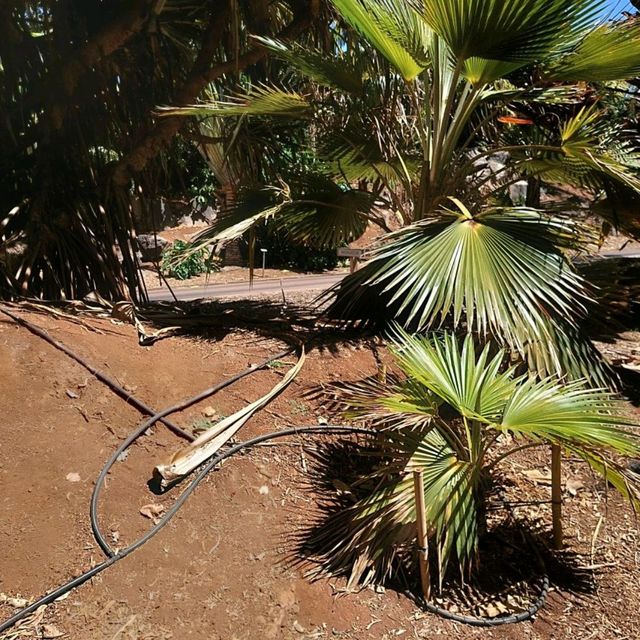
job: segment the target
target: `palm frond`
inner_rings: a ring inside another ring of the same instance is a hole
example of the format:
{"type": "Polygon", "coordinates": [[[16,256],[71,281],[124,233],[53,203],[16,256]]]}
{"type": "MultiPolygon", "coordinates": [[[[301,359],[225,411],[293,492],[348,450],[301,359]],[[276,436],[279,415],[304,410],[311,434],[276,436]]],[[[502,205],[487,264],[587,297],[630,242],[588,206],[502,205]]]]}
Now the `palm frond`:
{"type": "Polygon", "coordinates": [[[488,61],[513,62],[520,65],[542,59],[569,37],[573,36],[594,19],[602,2],[587,0],[512,0],[506,3],[501,0],[450,0],[446,2],[423,2],[423,10],[426,21],[447,43],[454,57],[460,61],[478,58],[488,61]]]}
{"type": "Polygon", "coordinates": [[[362,488],[352,487],[358,497],[352,505],[336,513],[322,526],[310,545],[320,549],[315,558],[320,561],[324,572],[349,573],[348,588],[383,580],[393,573],[395,558],[410,551],[410,544],[415,536],[416,511],[412,471],[423,471],[425,500],[430,535],[437,551],[440,579],[444,576],[451,557],[455,554],[464,571],[471,565],[477,548],[477,508],[474,495],[478,478],[469,463],[458,459],[438,430],[430,428],[416,431],[394,431],[377,439],[366,455],[384,461],[369,475],[360,481],[362,488]]]}
{"type": "Polygon", "coordinates": [[[556,81],[608,81],[630,79],[640,74],[640,25],[636,21],[625,24],[616,23],[606,24],[586,30],[583,37],[570,51],[548,65],[544,73],[546,79],[556,81]]]}
{"type": "Polygon", "coordinates": [[[417,13],[401,0],[331,0],[339,13],[350,25],[364,36],[394,67],[406,81],[413,80],[427,65],[427,61],[422,59],[428,46],[424,39],[426,35],[425,27],[417,13]]]}
{"type": "Polygon", "coordinates": [[[308,49],[298,44],[285,45],[284,43],[269,38],[253,36],[254,38],[280,58],[286,61],[307,78],[322,86],[338,89],[358,95],[362,93],[364,85],[363,78],[363,69],[357,67],[350,58],[338,51],[332,57],[321,51],[308,49]]]}
{"type": "Polygon", "coordinates": [[[483,421],[497,419],[506,401],[514,391],[517,381],[514,377],[515,367],[504,369],[505,351],[499,350],[490,357],[491,346],[487,344],[478,357],[473,337],[467,334],[461,345],[454,334],[446,334],[441,338],[413,337],[396,327],[394,352],[398,364],[407,377],[421,385],[435,396],[446,402],[462,416],[483,421]]]}
{"type": "Polygon", "coordinates": [[[549,339],[546,323],[549,313],[556,313],[575,322],[584,312],[589,293],[586,284],[570,267],[560,250],[576,241],[576,226],[567,219],[552,217],[527,208],[490,209],[476,215],[446,211],[436,220],[420,223],[396,233],[390,242],[373,254],[372,260],[358,272],[346,278],[329,293],[337,296],[327,311],[330,316],[366,321],[374,315],[369,305],[374,304],[387,319],[395,319],[406,327],[418,330],[430,330],[449,323],[454,327],[463,325],[467,331],[493,335],[522,353],[530,341],[549,339]]]}
{"type": "Polygon", "coordinates": [[[310,114],[313,107],[309,100],[304,96],[298,93],[266,85],[261,85],[253,88],[244,95],[231,96],[226,101],[220,100],[207,103],[177,107],[159,107],[158,111],[161,116],[189,116],[212,117],[239,116],[262,116],[303,117],[310,114]]]}
{"type": "Polygon", "coordinates": [[[496,448],[496,433],[506,432],[533,445],[540,443],[560,444],[565,450],[583,458],[597,473],[614,484],[634,505],[638,504],[638,477],[624,469],[618,456],[640,456],[639,434],[625,430],[638,425],[615,414],[616,400],[609,392],[585,387],[583,380],[565,384],[555,379],[537,379],[527,375],[514,376],[514,370],[505,365],[506,355],[503,350],[476,349],[470,335],[460,342],[453,334],[424,338],[395,330],[394,355],[406,378],[392,374],[384,383],[372,380],[331,386],[328,393],[334,406],[381,429],[363,453],[373,463],[364,475],[356,475],[349,488],[353,501],[337,510],[315,533],[324,570],[350,574],[349,586],[384,579],[392,573],[397,559],[409,560],[409,544],[415,535],[416,508],[411,471],[420,470],[423,474],[430,547],[437,550],[440,581],[454,556],[458,561],[463,575],[472,565],[477,550],[478,532],[486,484],[494,465],[520,448],[496,448]]]}

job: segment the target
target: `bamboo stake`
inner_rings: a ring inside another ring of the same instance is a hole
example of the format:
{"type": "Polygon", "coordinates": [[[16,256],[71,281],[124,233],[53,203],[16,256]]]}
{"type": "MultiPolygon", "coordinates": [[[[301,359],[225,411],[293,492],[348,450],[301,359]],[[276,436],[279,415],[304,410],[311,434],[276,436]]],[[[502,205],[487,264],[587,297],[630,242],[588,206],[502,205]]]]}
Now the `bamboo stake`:
{"type": "Polygon", "coordinates": [[[431,582],[428,555],[428,542],[427,533],[426,512],[424,498],[424,490],[423,475],[422,471],[417,470],[413,472],[416,510],[417,541],[421,583],[424,597],[429,602],[431,594],[431,582]]]}
{"type": "Polygon", "coordinates": [[[561,462],[561,449],[559,445],[552,445],[551,479],[552,485],[552,511],[553,533],[553,543],[556,550],[562,549],[563,545],[562,506],[561,462]]]}

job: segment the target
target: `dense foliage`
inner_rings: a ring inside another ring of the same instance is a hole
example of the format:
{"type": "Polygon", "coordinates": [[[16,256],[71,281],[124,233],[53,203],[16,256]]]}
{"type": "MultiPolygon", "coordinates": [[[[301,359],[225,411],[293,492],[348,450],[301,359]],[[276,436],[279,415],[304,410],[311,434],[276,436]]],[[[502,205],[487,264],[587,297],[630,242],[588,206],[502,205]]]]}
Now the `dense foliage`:
{"type": "Polygon", "coordinates": [[[157,105],[191,103],[212,83],[230,86],[240,72],[264,74],[266,50],[249,39],[249,32],[288,39],[300,35],[320,14],[319,0],[200,0],[115,0],[74,0],[67,2],[24,0],[0,3],[0,111],[4,115],[0,127],[0,199],[4,209],[0,217],[0,289],[9,295],[20,293],[47,298],[80,298],[95,289],[108,299],[144,296],[132,232],[135,209],[154,206],[154,199],[176,183],[175,164],[167,160],[176,152],[173,141],[186,122],[174,118],[156,119],[157,105]]]}

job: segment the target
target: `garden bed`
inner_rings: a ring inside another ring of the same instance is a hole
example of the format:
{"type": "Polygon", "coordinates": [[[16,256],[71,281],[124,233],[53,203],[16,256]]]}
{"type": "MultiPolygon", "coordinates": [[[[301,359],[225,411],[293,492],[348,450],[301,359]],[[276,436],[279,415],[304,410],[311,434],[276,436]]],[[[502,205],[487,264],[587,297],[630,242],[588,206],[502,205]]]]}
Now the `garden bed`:
{"type": "MultiPolygon", "coordinates": [[[[24,639],[59,632],[72,639],[233,638],[470,638],[593,639],[637,637],[640,605],[637,530],[633,512],[576,461],[565,462],[565,529],[567,550],[547,563],[553,585],[547,604],[535,621],[489,631],[458,625],[421,611],[391,588],[345,594],[342,579],[325,579],[310,583],[290,561],[293,553],[288,534],[302,530],[314,512],[314,493],[309,482],[315,441],[299,438],[290,446],[261,448],[226,463],[200,486],[170,525],[140,550],[45,610],[39,625],[25,628],[24,639]]],[[[0,591],[10,597],[35,598],[103,559],[88,522],[88,505],[93,482],[106,458],[141,419],[140,415],[69,358],[3,317],[0,321],[0,378],[3,382],[0,476],[3,516],[0,520],[0,591]]],[[[192,395],[283,349],[277,335],[233,331],[164,339],[150,347],[137,347],[135,330],[128,325],[84,318],[85,326],[34,313],[23,314],[74,349],[152,407],[161,408],[192,395]]],[[[151,525],[139,510],[147,504],[170,505],[176,492],[158,497],[147,486],[152,467],[180,447],[180,441],[161,426],[139,441],[109,476],[100,517],[115,546],[129,544],[151,525]]],[[[358,379],[377,371],[371,345],[367,341],[312,349],[300,376],[283,395],[243,427],[241,439],[291,425],[317,424],[325,410],[302,397],[302,391],[323,382],[358,379]]],[[[207,401],[174,417],[181,426],[196,426],[236,410],[266,392],[281,378],[282,366],[255,373],[207,401]]],[[[532,501],[549,498],[547,456],[522,452],[504,471],[507,499],[532,501]]],[[[550,529],[550,507],[546,504],[515,507],[516,518],[526,520],[544,541],[550,529]]],[[[625,334],[620,352],[637,354],[638,334],[625,334]]],[[[535,565],[534,555],[515,555],[517,562],[535,565]]],[[[15,609],[0,603],[0,619],[8,618],[15,609]]],[[[444,604],[456,603],[455,594],[448,594],[444,604]]],[[[638,417],[639,411],[629,403],[628,410],[638,417]]]]}

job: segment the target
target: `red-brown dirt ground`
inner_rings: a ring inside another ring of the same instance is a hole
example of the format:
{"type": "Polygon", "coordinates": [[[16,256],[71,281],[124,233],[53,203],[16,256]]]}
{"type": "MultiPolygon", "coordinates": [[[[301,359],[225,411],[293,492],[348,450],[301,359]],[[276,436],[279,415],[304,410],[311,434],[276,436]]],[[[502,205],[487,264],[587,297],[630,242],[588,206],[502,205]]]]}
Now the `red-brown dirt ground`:
{"type": "MultiPolygon", "coordinates": [[[[260,448],[226,462],[197,489],[173,521],[145,546],[45,610],[40,623],[9,632],[6,638],[60,637],[74,639],[181,639],[327,638],[362,639],[423,638],[578,639],[638,638],[640,612],[637,530],[634,513],[576,462],[568,460],[563,469],[574,490],[564,492],[567,553],[580,554],[576,561],[593,577],[595,589],[587,593],[556,583],[536,621],[487,630],[456,624],[418,610],[410,600],[388,588],[345,595],[341,579],[310,581],[288,563],[287,534],[308,520],[314,495],[304,488],[308,481],[307,439],[297,438],[292,446],[260,448]]],[[[93,481],[108,456],[143,417],[70,358],[2,315],[0,321],[0,593],[32,600],[102,559],[87,518],[93,481]]],[[[149,405],[159,409],[190,396],[283,349],[284,342],[239,329],[212,337],[170,337],[148,347],[138,346],[134,327],[101,319],[84,319],[87,326],[21,309],[17,311],[78,352],[149,405]]],[[[167,459],[182,442],[161,425],[142,438],[109,476],[101,509],[101,522],[115,544],[128,545],[151,524],[139,512],[148,503],[171,504],[174,495],[155,496],[147,485],[153,465],[167,459]]],[[[316,424],[323,411],[301,394],[313,385],[338,379],[355,380],[377,371],[369,343],[311,351],[299,377],[277,400],[251,420],[240,433],[240,439],[292,425],[316,424]]],[[[192,409],[173,416],[185,428],[202,420],[207,406],[224,416],[262,395],[281,379],[283,369],[260,370],[192,409]]],[[[516,479],[509,490],[525,500],[548,495],[544,479],[546,457],[519,457],[508,472],[516,479]]],[[[530,509],[528,515],[550,529],[549,510],[546,505],[530,509]]],[[[15,609],[0,603],[0,621],[10,616],[15,609]]]]}

